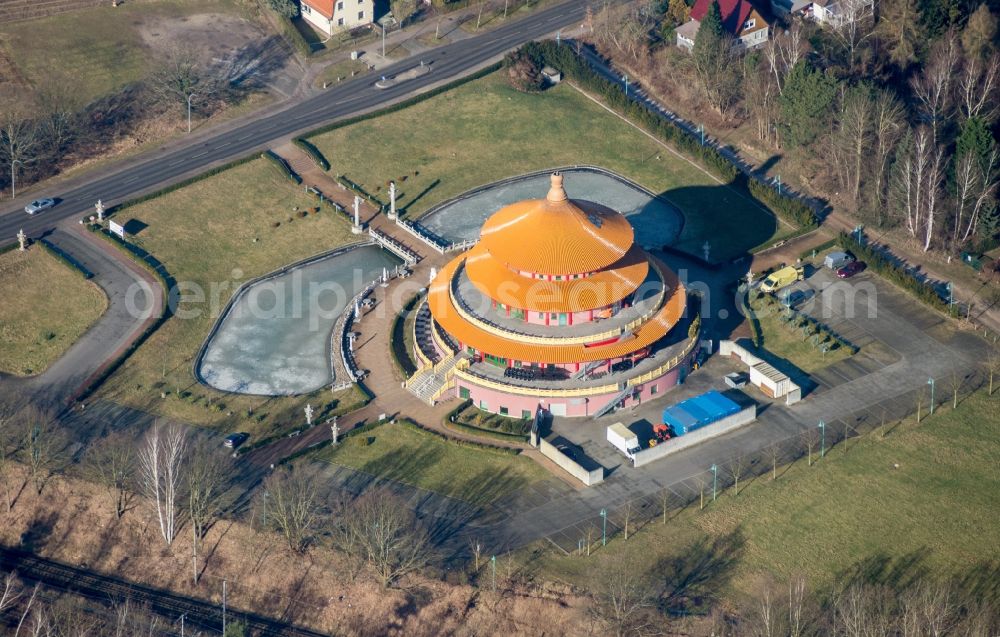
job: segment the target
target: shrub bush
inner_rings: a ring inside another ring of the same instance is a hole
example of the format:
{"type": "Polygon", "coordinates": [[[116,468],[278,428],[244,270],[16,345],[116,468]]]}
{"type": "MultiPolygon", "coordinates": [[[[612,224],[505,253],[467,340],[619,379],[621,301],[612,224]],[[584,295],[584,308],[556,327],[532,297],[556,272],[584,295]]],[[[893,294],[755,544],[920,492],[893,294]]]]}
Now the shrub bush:
{"type": "Polygon", "coordinates": [[[298,184],[302,183],[301,177],[294,172],[283,158],[280,157],[270,150],[266,150],[260,155],[269,161],[274,165],[288,178],[298,184]]]}
{"type": "Polygon", "coordinates": [[[297,137],[292,140],[295,145],[310,155],[320,168],[325,171],[329,171],[331,167],[328,161],[322,154],[318,148],[306,140],[300,137],[297,137]]]}

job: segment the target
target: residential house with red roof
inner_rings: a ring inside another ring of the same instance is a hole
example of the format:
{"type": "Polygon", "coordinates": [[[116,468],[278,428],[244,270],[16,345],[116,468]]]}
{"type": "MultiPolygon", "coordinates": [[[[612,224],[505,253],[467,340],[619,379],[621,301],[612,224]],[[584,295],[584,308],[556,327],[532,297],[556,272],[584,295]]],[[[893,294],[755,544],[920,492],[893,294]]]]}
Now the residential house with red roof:
{"type": "Polygon", "coordinates": [[[677,47],[692,49],[701,20],[705,17],[712,2],[718,2],[723,28],[748,49],[763,45],[769,38],[769,24],[762,11],[757,8],[750,0],[697,0],[690,13],[690,20],[676,29],[677,47]]]}
{"type": "Polygon", "coordinates": [[[374,18],[374,0],[300,0],[300,11],[302,18],[321,31],[328,35],[332,35],[337,32],[372,23],[374,18]]]}

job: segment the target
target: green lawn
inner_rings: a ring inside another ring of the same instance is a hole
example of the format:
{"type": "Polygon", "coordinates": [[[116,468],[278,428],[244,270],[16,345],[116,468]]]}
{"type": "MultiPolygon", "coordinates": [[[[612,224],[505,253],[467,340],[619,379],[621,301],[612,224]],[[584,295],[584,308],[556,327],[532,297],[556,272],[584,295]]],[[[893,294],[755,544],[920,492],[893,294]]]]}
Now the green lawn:
{"type": "Polygon", "coordinates": [[[13,251],[0,255],[0,298],[5,299],[0,305],[0,372],[18,375],[31,375],[40,373],[63,354],[104,312],[108,304],[106,294],[95,284],[86,280],[78,273],[46,251],[38,244],[25,252],[13,251]]]}
{"type": "Polygon", "coordinates": [[[615,116],[566,83],[541,94],[525,94],[508,87],[500,72],[467,84],[406,109],[317,136],[312,139],[333,165],[332,172],[346,175],[383,199],[390,179],[400,184],[399,204],[410,217],[417,217],[431,206],[485,183],[531,171],[567,165],[594,164],[613,170],[668,198],[685,213],[685,224],[679,247],[700,253],[704,240],[711,240],[713,259],[721,260],[741,254],[776,235],[776,218],[742,193],[718,183],[704,171],[677,156],[623,120],[615,116]]]}
{"type": "Polygon", "coordinates": [[[198,424],[244,430],[258,436],[302,420],[302,406],[309,400],[322,411],[336,400],[341,407],[359,400],[360,395],[353,389],[338,397],[325,390],[306,397],[270,399],[226,394],[196,383],[192,365],[201,345],[238,284],[283,266],[353,241],[348,223],[327,210],[301,217],[292,208],[312,210],[316,200],[282,175],[270,162],[258,159],[121,212],[120,221],[135,219],[148,226],[137,234],[139,244],[159,259],[178,282],[191,282],[201,287],[207,299],[204,304],[181,303],[179,309],[200,311],[196,317],[173,316],[102,386],[101,395],[124,404],[198,424]]]}
{"type": "Polygon", "coordinates": [[[335,448],[325,449],[318,458],[324,461],[360,470],[378,477],[393,480],[479,505],[485,505],[528,484],[548,477],[547,472],[530,459],[451,443],[431,434],[398,423],[382,425],[369,433],[347,438],[335,448]]]}
{"type": "MultiPolygon", "coordinates": [[[[946,398],[933,417],[888,426],[888,435],[882,440],[877,432],[831,449],[810,468],[804,460],[778,470],[778,480],[772,481],[769,474],[742,486],[738,497],[729,489],[701,512],[696,504],[663,525],[657,519],[626,541],[616,538],[605,550],[618,560],[633,552],[651,566],[663,557],[683,560],[705,542],[718,541],[729,548],[732,564],[713,574],[723,592],[749,591],[758,575],[771,574],[780,578],[796,574],[805,575],[814,587],[830,583],[836,574],[846,572],[863,563],[906,567],[915,572],[924,567],[937,576],[968,573],[979,564],[1000,558],[1000,527],[997,523],[996,496],[1000,475],[995,455],[1000,442],[1000,420],[994,416],[1000,405],[1000,391],[990,397],[982,390],[964,399],[954,411],[946,398]]],[[[557,556],[549,550],[541,567],[549,576],[584,584],[592,574],[593,558],[557,556]]]]}
{"type": "Polygon", "coordinates": [[[135,0],[114,8],[109,1],[106,5],[44,18],[8,24],[0,26],[0,43],[20,75],[37,88],[50,81],[69,82],[76,97],[85,102],[91,100],[144,77],[154,67],[156,56],[143,40],[139,25],[160,19],[181,18],[194,14],[211,13],[239,14],[240,8],[234,0],[135,0]]]}
{"type": "Polygon", "coordinates": [[[750,302],[763,337],[763,348],[776,357],[787,360],[804,372],[810,373],[851,356],[851,351],[845,347],[838,347],[825,353],[812,344],[809,337],[804,336],[800,329],[784,323],[780,318],[786,311],[779,301],[768,303],[766,297],[750,302]]]}

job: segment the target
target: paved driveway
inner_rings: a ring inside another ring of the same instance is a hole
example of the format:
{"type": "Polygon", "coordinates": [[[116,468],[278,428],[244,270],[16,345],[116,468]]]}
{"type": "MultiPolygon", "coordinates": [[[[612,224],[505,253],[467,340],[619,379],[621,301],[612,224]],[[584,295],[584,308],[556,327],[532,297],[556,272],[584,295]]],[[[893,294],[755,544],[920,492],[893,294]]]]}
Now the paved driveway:
{"type": "Polygon", "coordinates": [[[0,383],[0,398],[14,398],[16,403],[31,400],[40,408],[58,410],[77,394],[94,374],[119,355],[144,329],[149,316],[155,316],[162,306],[161,289],[150,276],[101,239],[78,227],[60,228],[49,233],[48,240],[75,258],[95,275],[93,281],[103,289],[109,300],[108,308],[98,321],[59,359],[40,375],[26,379],[4,378],[0,383]]]}

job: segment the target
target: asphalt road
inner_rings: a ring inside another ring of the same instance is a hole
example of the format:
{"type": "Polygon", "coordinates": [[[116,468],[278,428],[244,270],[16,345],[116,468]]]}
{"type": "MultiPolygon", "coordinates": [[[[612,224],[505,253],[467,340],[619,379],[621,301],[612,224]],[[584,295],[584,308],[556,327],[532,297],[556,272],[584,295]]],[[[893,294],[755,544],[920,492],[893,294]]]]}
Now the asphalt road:
{"type": "Polygon", "coordinates": [[[378,78],[368,75],[344,82],[316,96],[291,105],[287,109],[218,134],[192,146],[168,151],[153,151],[150,156],[124,161],[121,170],[62,192],[48,192],[38,195],[56,198],[59,202],[55,208],[30,217],[21,209],[6,211],[0,218],[0,245],[12,242],[20,228],[35,238],[62,220],[91,212],[98,198],[108,206],[198,172],[208,166],[267,148],[269,143],[338,119],[375,109],[442,81],[456,78],[484,64],[526,41],[544,36],[570,24],[578,24],[583,20],[587,4],[578,0],[569,0],[480,35],[434,49],[417,59],[406,59],[384,68],[381,75],[392,76],[409,70],[423,62],[432,66],[430,73],[383,90],[373,87],[378,78]]]}

